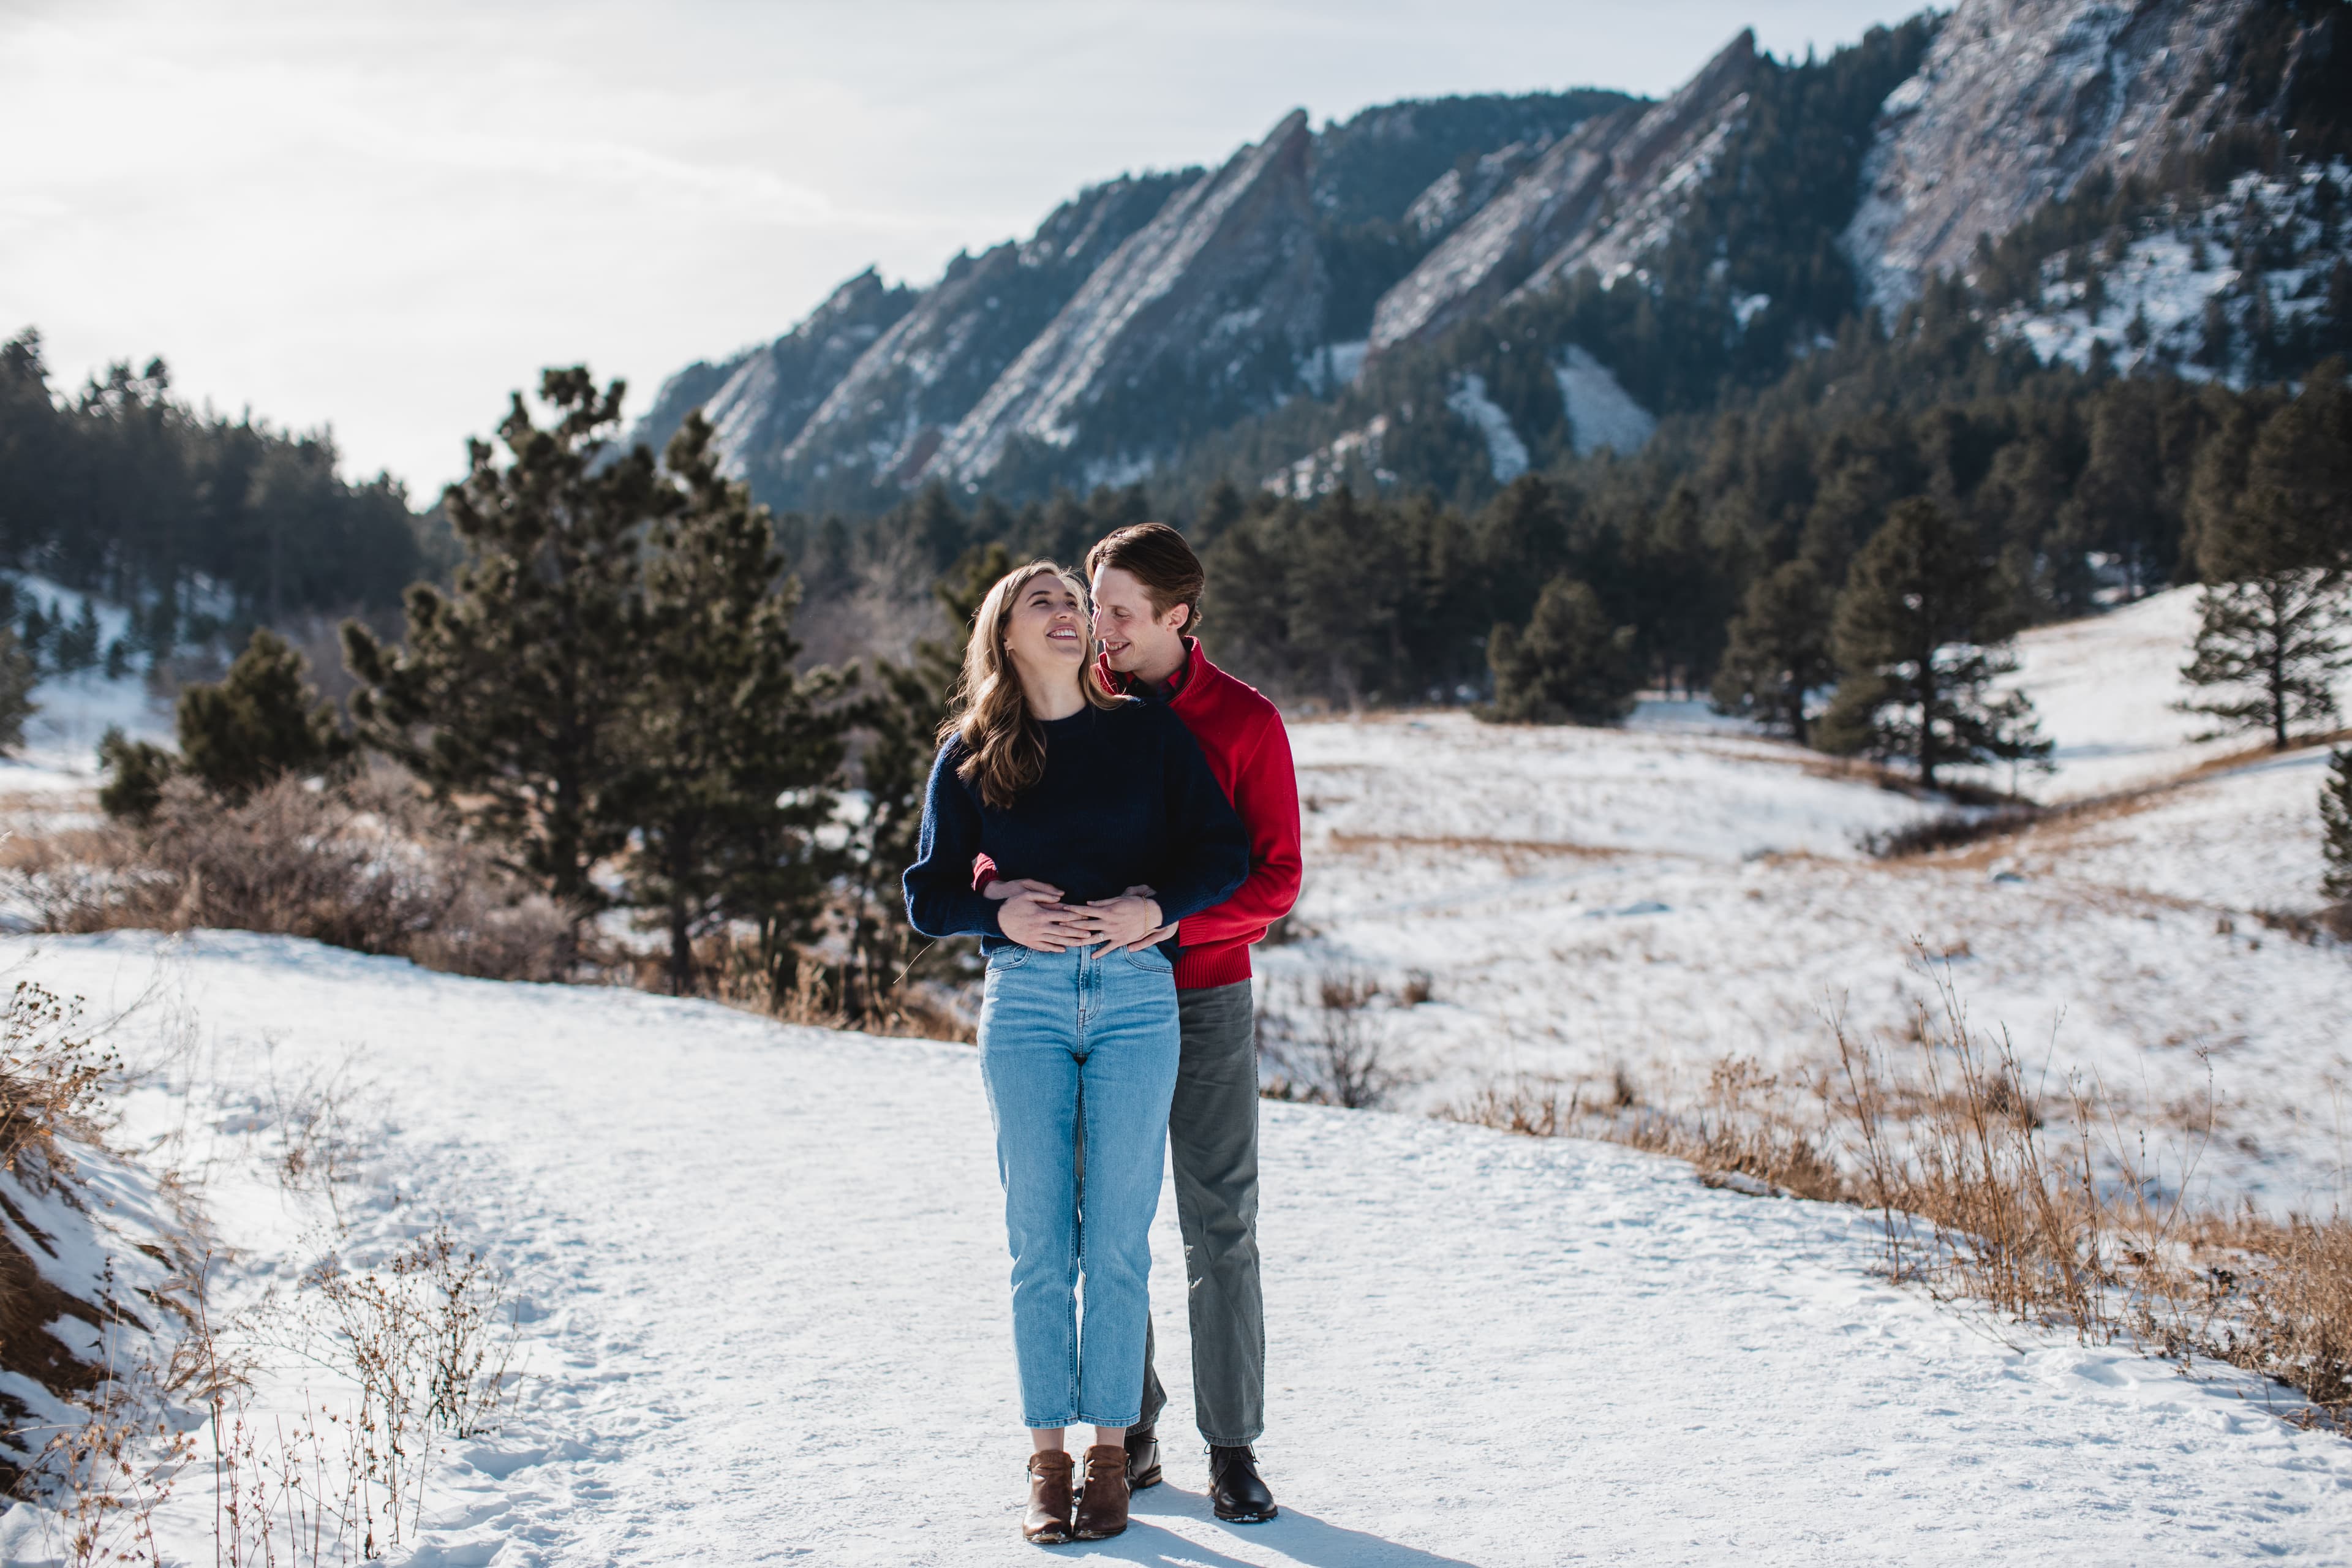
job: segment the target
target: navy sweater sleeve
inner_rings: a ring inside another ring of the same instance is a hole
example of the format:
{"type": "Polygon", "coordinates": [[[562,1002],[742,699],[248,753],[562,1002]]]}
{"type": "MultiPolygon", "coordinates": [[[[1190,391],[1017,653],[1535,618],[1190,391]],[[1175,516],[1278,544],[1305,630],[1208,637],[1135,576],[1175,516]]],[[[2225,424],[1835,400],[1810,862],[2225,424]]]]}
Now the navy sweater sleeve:
{"type": "Polygon", "coordinates": [[[932,939],[973,934],[1001,937],[1000,903],[975,891],[971,884],[973,858],[981,850],[982,819],[976,804],[955,771],[964,751],[959,740],[951,737],[940,750],[929,781],[916,860],[904,873],[903,883],[908,921],[917,931],[932,939]]]}
{"type": "Polygon", "coordinates": [[[1162,744],[1166,815],[1170,836],[1167,873],[1156,895],[1164,922],[1175,922],[1224,900],[1247,877],[1250,867],[1247,832],[1189,731],[1174,715],[1163,708],[1152,710],[1169,731],[1162,744]]]}

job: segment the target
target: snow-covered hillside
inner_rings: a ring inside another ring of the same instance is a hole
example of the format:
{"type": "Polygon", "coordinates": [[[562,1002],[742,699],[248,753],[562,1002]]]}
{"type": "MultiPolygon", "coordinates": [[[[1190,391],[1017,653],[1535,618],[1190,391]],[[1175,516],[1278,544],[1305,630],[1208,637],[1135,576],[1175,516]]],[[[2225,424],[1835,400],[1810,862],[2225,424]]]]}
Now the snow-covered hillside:
{"type": "Polygon", "coordinates": [[[2114,258],[2093,261],[2072,276],[2063,254],[2043,263],[2043,283],[2034,300],[2002,312],[1993,322],[1995,332],[2022,338],[2042,360],[2088,367],[2095,344],[2125,373],[2147,365],[2198,380],[2220,377],[2239,384],[2264,378],[2254,347],[2257,331],[2291,334],[2326,309],[2335,269],[2351,257],[2335,207],[2352,183],[2352,166],[2339,160],[2324,166],[2302,166],[2279,178],[2243,174],[2210,202],[2176,210],[2168,220],[2148,219],[2114,258]]]}
{"type": "MultiPolygon", "coordinates": [[[[2263,744],[2261,735],[2209,736],[2213,721],[2179,707],[2200,694],[2179,679],[2199,629],[2200,590],[2192,587],[2168,590],[2102,616],[2029,630],[2018,639],[2020,668],[2009,682],[2031,697],[2054,745],[2052,772],[2041,781],[2026,775],[2026,793],[2046,801],[2077,800],[2158,783],[2263,744]]],[[[2337,689],[2340,708],[2352,716],[2352,676],[2337,689]]],[[[2301,895],[2281,895],[2293,904],[2301,895]]]]}
{"type": "Polygon", "coordinates": [[[2345,1154],[2352,1074],[2352,961],[2265,929],[2263,914],[2316,906],[2323,750],[2244,757],[2245,740],[2195,742],[2201,721],[2170,708],[2194,621],[2194,591],[2175,591],[2099,618],[2029,633],[2020,676],[2057,742],[2056,776],[2037,786],[2054,800],[2102,796],[2208,770],[2190,782],[2068,816],[1957,855],[1881,862],[1861,852],[1861,840],[1942,810],[1820,756],[1656,704],[1626,731],[1486,727],[1458,712],[1295,723],[1307,831],[1306,941],[1261,950],[1268,1003],[1308,1034],[1322,979],[1350,973],[1380,982],[1388,999],[1427,991],[1419,1005],[1375,1005],[1366,1021],[1401,1081],[1390,1102],[1420,1110],[1465,1103],[1487,1085],[1531,1080],[1600,1089],[1622,1069],[1649,1104],[1686,1109],[1725,1056],[1746,1056],[1780,1073],[1822,1075],[1835,1056],[1826,1016],[1899,1036],[1933,984],[1919,950],[1948,970],[1979,1026],[2007,1027],[2053,1095],[2077,1071],[2119,1095],[2181,1159],[2197,1150],[2205,1196],[2323,1210],[2352,1193],[2345,1154]],[[2201,1132],[2210,1088],[2215,1125],[2210,1148],[2201,1132]]]}
{"type": "MultiPolygon", "coordinates": [[[[90,788],[97,779],[96,745],[108,728],[119,728],[133,738],[157,739],[168,736],[173,726],[168,710],[152,697],[144,676],[134,671],[112,678],[96,668],[67,675],[51,675],[37,682],[30,694],[37,709],[24,727],[24,743],[13,757],[0,758],[0,801],[9,796],[71,795],[90,788]]],[[[121,607],[30,574],[8,573],[5,577],[22,605],[38,605],[51,622],[77,620],[87,607],[97,622],[101,649],[125,637],[131,628],[129,614],[121,607]]]]}
{"type": "MultiPolygon", "coordinates": [[[[623,992],[469,982],[287,940],[211,934],[2,942],[12,963],[108,1010],[149,995],[115,1030],[137,1060],[167,1063],[125,1133],[167,1133],[220,1197],[227,1297],[291,1277],[307,1214],[248,1169],[287,1112],[282,1085],[342,1073],[369,1128],[343,1195],[354,1257],[446,1221],[512,1273],[529,1351],[523,1401],[503,1435],[457,1445],[434,1479],[424,1536],[393,1559],[420,1565],[710,1564],[782,1561],[879,1568],[1039,1562],[1015,1533],[1021,1465],[988,1116],[970,1049],[793,1029],[720,1007],[623,992]],[[184,1123],[169,1089],[198,1089],[184,1123]]],[[[2336,1561],[2352,1521],[2352,1445],[2276,1419],[2248,1379],[2189,1377],[2120,1350],[2012,1334],[1877,1279],[1868,1216],[1834,1206],[1756,1200],[1702,1187],[1686,1166],[1601,1144],[1535,1142],[1412,1119],[1268,1104],[1265,1158],[1272,1426],[1260,1449],[1286,1508],[1272,1525],[1226,1528],[1208,1517],[1181,1376],[1168,1416],[1170,1484],[1143,1495],[1126,1537],[1062,1555],[1223,1568],[1535,1568],[1579,1559],[1696,1563],[2336,1561]]],[[[178,1562],[211,1562],[212,1500],[198,1467],[186,1474],[161,1533],[178,1562]]],[[[1187,1355],[1171,1201],[1155,1238],[1157,1330],[1171,1366],[1187,1355]]],[[[309,1385],[300,1366],[272,1361],[259,1384],[281,1412],[309,1385]]],[[[39,1519],[21,1508],[0,1525],[0,1552],[28,1560],[39,1519]]],[[[1784,827],[1811,820],[1800,790],[1784,827]]]]}

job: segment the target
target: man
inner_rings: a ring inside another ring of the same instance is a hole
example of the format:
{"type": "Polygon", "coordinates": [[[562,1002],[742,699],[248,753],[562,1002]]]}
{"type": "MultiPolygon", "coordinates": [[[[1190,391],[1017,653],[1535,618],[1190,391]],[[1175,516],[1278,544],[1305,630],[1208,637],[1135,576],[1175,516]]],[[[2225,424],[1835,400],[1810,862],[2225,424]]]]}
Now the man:
{"type": "MultiPolygon", "coordinates": [[[[1194,636],[1205,578],[1199,560],[1176,530],[1157,522],[1123,527],[1098,542],[1087,557],[1105,678],[1114,689],[1170,706],[1191,731],[1244,826],[1251,846],[1251,874],[1224,903],[1183,920],[1173,931],[1182,949],[1174,968],[1181,1029],[1180,1069],[1170,1118],[1171,1147],[1186,1262],[1197,1425],[1208,1446],[1212,1504],[1218,1518],[1241,1523],[1272,1520],[1277,1510],[1253,1455],[1264,1421],[1264,1315],[1256,1241],[1258,1087],[1249,947],[1294,906],[1302,881],[1298,799],[1287,737],[1274,704],[1209,661],[1194,636]]],[[[1129,1485],[1141,1490],[1162,1479],[1155,1422],[1166,1400],[1148,1339],[1141,1419],[1127,1435],[1129,1485]]],[[[984,858],[975,865],[975,883],[1035,909],[1004,910],[1006,929],[1057,911],[1058,889],[998,881],[984,858]]]]}

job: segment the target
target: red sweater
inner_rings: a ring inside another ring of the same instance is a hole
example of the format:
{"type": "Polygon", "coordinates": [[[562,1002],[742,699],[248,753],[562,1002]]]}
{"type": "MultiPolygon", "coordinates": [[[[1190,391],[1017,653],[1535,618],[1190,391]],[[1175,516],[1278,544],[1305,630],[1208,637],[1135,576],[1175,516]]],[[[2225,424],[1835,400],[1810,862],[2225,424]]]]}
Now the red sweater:
{"type": "MultiPolygon", "coordinates": [[[[1219,669],[1188,637],[1186,663],[1173,679],[1170,708],[1187,727],[1240,817],[1249,838],[1251,872],[1224,902],[1181,920],[1176,935],[1182,951],[1173,969],[1177,989],[1203,989],[1248,980],[1252,973],[1248,948],[1295,905],[1301,888],[1300,813],[1295,773],[1286,730],[1274,704],[1251,687],[1219,669]]],[[[995,867],[983,855],[974,864],[975,888],[995,879],[995,867]]],[[[1104,679],[1117,691],[1132,688],[1132,679],[1103,668],[1104,679]]]]}

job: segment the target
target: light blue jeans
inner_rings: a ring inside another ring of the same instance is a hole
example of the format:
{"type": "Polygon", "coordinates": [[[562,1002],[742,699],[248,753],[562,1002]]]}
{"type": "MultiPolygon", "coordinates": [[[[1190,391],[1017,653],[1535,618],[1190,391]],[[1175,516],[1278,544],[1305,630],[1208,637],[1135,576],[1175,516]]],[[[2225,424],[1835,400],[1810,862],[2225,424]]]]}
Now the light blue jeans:
{"type": "Polygon", "coordinates": [[[1160,1194],[1169,1115],[1179,1058],[1179,1017],[1170,961],[1157,950],[1047,952],[1010,946],[989,956],[979,1028],[982,1072],[994,1121],[1010,1247],[1013,1330],[1025,1426],[1129,1426],[1139,1418],[1149,1312],[1150,1229],[1160,1194]],[[1080,1278],[1084,1280],[1083,1328],[1077,1312],[1080,1278]]]}

